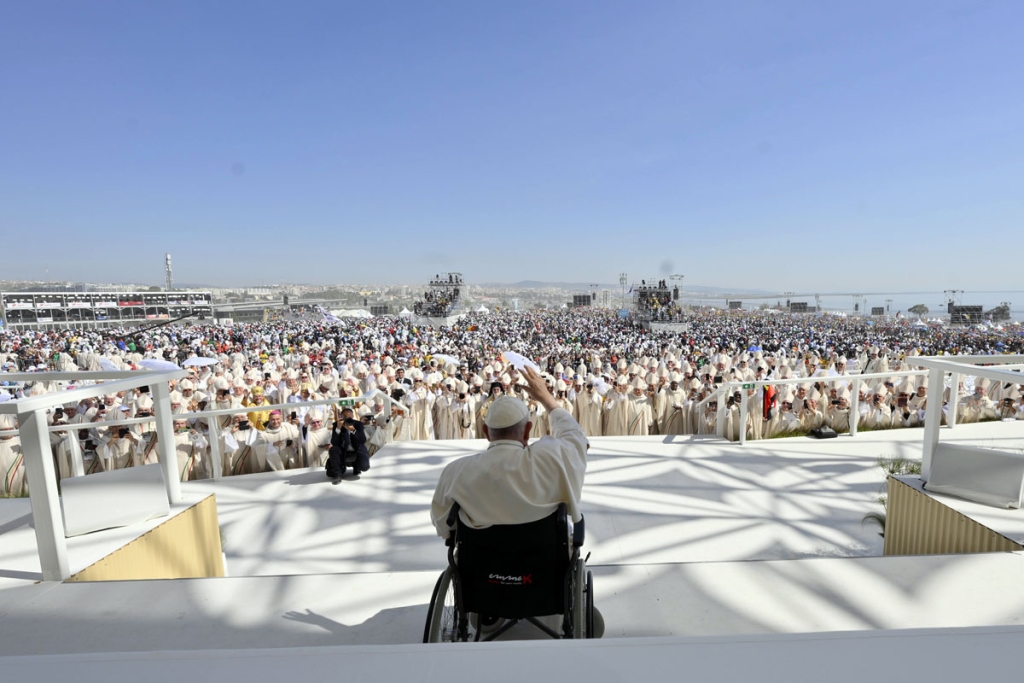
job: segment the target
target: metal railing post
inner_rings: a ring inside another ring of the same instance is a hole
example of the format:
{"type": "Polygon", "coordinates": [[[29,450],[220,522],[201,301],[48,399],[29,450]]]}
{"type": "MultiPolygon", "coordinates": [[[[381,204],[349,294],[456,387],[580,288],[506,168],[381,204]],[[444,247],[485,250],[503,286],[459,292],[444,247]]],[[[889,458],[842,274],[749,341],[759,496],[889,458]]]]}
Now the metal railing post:
{"type": "Polygon", "coordinates": [[[212,476],[213,480],[220,480],[223,474],[223,454],[221,449],[219,429],[217,421],[220,418],[214,417],[206,419],[208,429],[209,455],[211,460],[212,476]]]}
{"type": "Polygon", "coordinates": [[[939,432],[941,421],[943,382],[944,371],[939,368],[929,368],[929,383],[926,410],[922,456],[921,479],[927,481],[930,476],[930,470],[933,453],[939,442],[939,432]]]}
{"type": "Polygon", "coordinates": [[[739,441],[740,445],[744,445],[746,441],[746,436],[748,416],[748,402],[749,398],[747,390],[742,390],[740,408],[740,422],[739,441]]]}
{"type": "Polygon", "coordinates": [[[719,437],[727,439],[726,426],[726,408],[724,399],[725,395],[724,389],[729,385],[724,384],[719,387],[718,391],[716,415],[716,432],[719,437]]]}
{"type": "Polygon", "coordinates": [[[851,437],[855,437],[857,433],[857,428],[859,421],[859,390],[861,381],[859,377],[854,376],[851,383],[850,419],[849,420],[849,432],[851,437]]]}
{"type": "Polygon", "coordinates": [[[170,406],[169,388],[167,382],[161,381],[150,385],[153,398],[154,414],[159,459],[164,475],[169,504],[174,504],[180,502],[182,497],[178,472],[172,413],[170,406]]]}
{"type": "Polygon", "coordinates": [[[952,373],[950,383],[950,400],[948,406],[947,424],[950,429],[955,429],[957,422],[957,418],[959,398],[959,386],[961,379],[961,373],[952,373]]]}
{"type": "Polygon", "coordinates": [[[18,416],[21,439],[40,563],[44,581],[62,581],[70,576],[70,570],[60,501],[58,496],[57,477],[50,448],[49,432],[44,409],[36,409],[18,416]]]}

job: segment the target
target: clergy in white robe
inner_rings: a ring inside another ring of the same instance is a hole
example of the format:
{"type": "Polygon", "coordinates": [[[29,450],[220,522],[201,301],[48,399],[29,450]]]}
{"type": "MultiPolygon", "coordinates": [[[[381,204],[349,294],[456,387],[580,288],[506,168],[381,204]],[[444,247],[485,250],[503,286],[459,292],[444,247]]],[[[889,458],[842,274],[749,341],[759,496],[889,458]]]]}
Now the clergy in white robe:
{"type": "Polygon", "coordinates": [[[602,410],[603,400],[601,396],[596,390],[593,381],[588,381],[584,390],[578,393],[575,401],[574,412],[577,419],[586,436],[602,436],[602,410]]]}

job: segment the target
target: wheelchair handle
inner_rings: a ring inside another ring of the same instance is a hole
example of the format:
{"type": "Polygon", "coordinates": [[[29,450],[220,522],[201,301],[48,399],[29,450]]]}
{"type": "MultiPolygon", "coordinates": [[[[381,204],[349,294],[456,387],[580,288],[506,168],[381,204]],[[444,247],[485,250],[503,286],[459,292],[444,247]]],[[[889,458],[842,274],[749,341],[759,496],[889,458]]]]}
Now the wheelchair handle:
{"type": "Polygon", "coordinates": [[[578,548],[584,544],[585,536],[585,528],[584,517],[581,515],[579,522],[574,524],[573,529],[573,547],[578,548]]]}

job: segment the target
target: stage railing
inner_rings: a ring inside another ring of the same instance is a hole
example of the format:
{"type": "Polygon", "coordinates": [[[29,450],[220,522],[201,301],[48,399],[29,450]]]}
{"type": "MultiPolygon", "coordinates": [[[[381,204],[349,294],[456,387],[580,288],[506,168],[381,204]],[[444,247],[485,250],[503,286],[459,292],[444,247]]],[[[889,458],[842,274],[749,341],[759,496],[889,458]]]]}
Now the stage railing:
{"type": "MultiPolygon", "coordinates": [[[[62,581],[71,575],[54,461],[51,449],[50,432],[149,423],[155,424],[158,458],[164,477],[168,502],[173,505],[182,499],[176,459],[173,420],[251,412],[254,406],[179,414],[171,413],[169,382],[186,378],[190,373],[185,369],[155,371],[0,373],[0,378],[13,383],[74,381],[75,388],[28,396],[0,403],[0,414],[16,415],[24,460],[40,563],[44,581],[62,581]],[[48,411],[54,407],[122,391],[130,391],[141,386],[150,386],[153,402],[153,417],[58,425],[48,425],[48,411]]],[[[336,405],[340,401],[361,402],[382,396],[391,403],[395,403],[387,394],[376,390],[365,396],[304,402],[308,405],[336,405]]],[[[84,476],[84,465],[77,435],[72,439],[72,476],[84,476]]],[[[255,407],[260,410],[295,409],[299,402],[255,407]]]]}
{"type": "MultiPolygon", "coordinates": [[[[865,374],[825,376],[731,382],[722,385],[718,390],[726,397],[737,391],[741,392],[740,411],[740,428],[738,441],[742,446],[746,441],[746,428],[750,397],[746,390],[790,384],[801,384],[822,382],[828,384],[849,383],[851,396],[849,412],[852,417],[857,415],[858,419],[850,419],[850,436],[855,437],[857,433],[857,424],[859,420],[859,391],[861,382],[882,379],[913,377],[920,377],[928,374],[923,371],[902,371],[865,374]]],[[[717,434],[725,439],[727,406],[723,401],[719,401],[716,419],[717,434]]]]}
{"type": "MultiPolygon", "coordinates": [[[[380,390],[375,390],[367,394],[354,397],[336,398],[255,406],[254,405],[180,413],[172,413],[172,422],[178,420],[194,421],[202,419],[206,422],[210,454],[213,463],[212,478],[218,481],[223,475],[223,455],[220,444],[221,429],[216,420],[211,418],[256,412],[265,412],[277,410],[283,412],[318,406],[336,406],[343,407],[347,404],[366,403],[381,398],[407,413],[409,409],[380,390]]],[[[105,429],[112,427],[131,426],[155,422],[155,417],[143,417],[54,425],[47,428],[51,432],[70,432],[78,430],[105,429]]],[[[76,435],[71,435],[71,465],[72,476],[81,476],[85,475],[84,452],[76,435]]]]}
{"type": "Polygon", "coordinates": [[[47,414],[50,407],[150,385],[153,396],[154,413],[160,458],[169,504],[181,501],[180,483],[177,477],[168,382],[188,377],[188,370],[89,373],[81,372],[39,373],[7,373],[2,376],[9,381],[29,381],[104,380],[101,382],[66,390],[25,397],[0,403],[0,413],[16,415],[28,483],[33,520],[42,572],[44,581],[62,581],[70,576],[70,567],[53,457],[51,453],[47,414]]]}

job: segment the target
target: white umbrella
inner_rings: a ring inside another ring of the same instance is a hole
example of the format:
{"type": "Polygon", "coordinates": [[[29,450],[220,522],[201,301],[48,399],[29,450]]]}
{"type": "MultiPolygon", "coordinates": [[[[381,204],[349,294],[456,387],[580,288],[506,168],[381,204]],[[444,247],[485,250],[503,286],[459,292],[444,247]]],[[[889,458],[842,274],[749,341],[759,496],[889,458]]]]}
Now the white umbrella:
{"type": "Polygon", "coordinates": [[[99,358],[99,364],[102,370],[112,372],[118,372],[122,370],[112,362],[106,358],[99,358]]]}
{"type": "Polygon", "coordinates": [[[181,368],[176,364],[172,362],[158,359],[143,359],[137,364],[141,367],[148,370],[157,371],[180,370],[181,368]]]}
{"type": "Polygon", "coordinates": [[[525,367],[529,367],[539,373],[542,371],[534,362],[518,353],[510,351],[503,351],[501,355],[506,362],[512,364],[518,371],[523,371],[525,367]]]}
{"type": "Polygon", "coordinates": [[[437,359],[441,361],[447,365],[450,364],[458,366],[460,363],[459,359],[449,355],[445,354],[436,353],[432,355],[432,358],[437,359]]]}
{"type": "Polygon", "coordinates": [[[193,366],[197,367],[214,365],[220,361],[214,358],[193,356],[183,361],[182,366],[185,367],[189,367],[193,366]]]}

